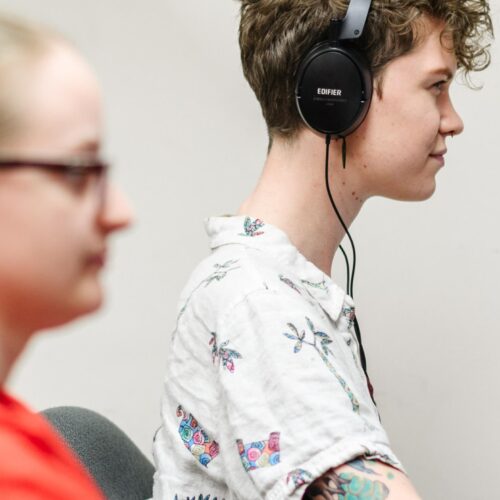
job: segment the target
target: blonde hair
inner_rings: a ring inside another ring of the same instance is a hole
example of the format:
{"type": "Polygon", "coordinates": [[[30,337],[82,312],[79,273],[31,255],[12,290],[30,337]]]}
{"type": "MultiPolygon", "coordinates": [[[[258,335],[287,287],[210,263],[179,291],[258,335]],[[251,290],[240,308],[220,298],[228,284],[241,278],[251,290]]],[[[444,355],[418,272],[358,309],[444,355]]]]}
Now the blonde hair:
{"type": "Polygon", "coordinates": [[[45,28],[33,23],[0,13],[0,145],[5,138],[15,134],[22,124],[22,98],[19,94],[21,93],[22,81],[30,67],[48,53],[55,42],[63,41],[61,36],[45,28]]]}

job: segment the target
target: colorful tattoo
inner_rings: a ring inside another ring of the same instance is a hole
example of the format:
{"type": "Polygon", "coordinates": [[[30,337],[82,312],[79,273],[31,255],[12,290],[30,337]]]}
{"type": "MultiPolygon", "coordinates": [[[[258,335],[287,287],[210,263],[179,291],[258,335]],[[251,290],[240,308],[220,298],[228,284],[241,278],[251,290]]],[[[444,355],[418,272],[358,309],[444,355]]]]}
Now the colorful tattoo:
{"type": "Polygon", "coordinates": [[[187,412],[179,405],[176,414],[182,419],[179,426],[178,432],[185,446],[198,461],[202,465],[206,467],[219,453],[219,447],[218,443],[208,437],[207,433],[200,427],[196,419],[191,414],[187,412]]]}
{"type": "Polygon", "coordinates": [[[214,365],[216,361],[220,364],[222,361],[222,368],[227,369],[230,373],[234,373],[235,368],[234,363],[234,359],[241,359],[242,357],[240,353],[232,349],[225,347],[229,344],[229,340],[224,341],[219,347],[217,344],[217,336],[215,332],[211,332],[212,337],[209,342],[209,345],[212,345],[212,355],[214,365]]]}
{"type": "Polygon", "coordinates": [[[269,439],[245,444],[240,438],[236,441],[241,460],[244,467],[247,472],[260,468],[272,466],[276,465],[280,463],[280,432],[273,432],[269,435],[269,439]]]}
{"type": "Polygon", "coordinates": [[[316,350],[322,360],[329,370],[337,379],[344,391],[350,399],[353,411],[359,414],[360,404],[350,388],[334,367],[329,358],[329,357],[334,355],[328,346],[333,342],[326,333],[316,330],[311,320],[306,317],[306,321],[309,328],[313,335],[313,342],[305,339],[306,334],[304,329],[300,334],[293,323],[288,323],[287,326],[291,329],[293,333],[284,332],[283,335],[290,339],[295,341],[294,349],[294,353],[300,352],[304,344],[310,346],[316,350]]]}
{"type": "Polygon", "coordinates": [[[389,488],[382,482],[369,479],[350,473],[342,473],[339,475],[333,470],[331,470],[313,482],[306,490],[303,500],[385,500],[390,492],[389,488]]]}
{"type": "Polygon", "coordinates": [[[247,216],[244,221],[244,233],[240,233],[239,236],[255,237],[264,234],[263,230],[262,232],[258,230],[266,224],[262,220],[258,219],[253,219],[247,216]]]}
{"type": "Polygon", "coordinates": [[[367,474],[371,474],[378,475],[375,471],[366,467],[364,460],[360,458],[354,460],[349,462],[347,465],[359,471],[367,474]]]}

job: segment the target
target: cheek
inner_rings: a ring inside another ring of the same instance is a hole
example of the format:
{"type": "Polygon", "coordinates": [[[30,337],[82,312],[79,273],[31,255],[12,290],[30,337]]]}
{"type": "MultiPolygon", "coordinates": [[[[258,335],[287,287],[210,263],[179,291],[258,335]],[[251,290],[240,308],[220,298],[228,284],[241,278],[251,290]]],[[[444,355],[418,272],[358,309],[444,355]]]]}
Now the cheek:
{"type": "Polygon", "coordinates": [[[366,166],[361,171],[360,182],[368,196],[380,195],[395,199],[422,199],[430,195],[434,187],[434,175],[437,171],[428,169],[429,155],[435,147],[439,126],[439,115],[435,111],[435,107],[429,105],[424,99],[419,101],[395,100],[385,96],[382,100],[375,98],[367,118],[352,138],[352,149],[361,163],[366,166]],[[424,188],[427,194],[415,192],[424,188]]]}
{"type": "Polygon", "coordinates": [[[358,130],[352,149],[359,152],[359,156],[363,163],[368,165],[367,174],[374,173],[380,173],[402,159],[412,147],[412,135],[404,118],[405,114],[400,111],[396,106],[383,100],[375,99],[371,107],[366,119],[358,130]]]}
{"type": "Polygon", "coordinates": [[[409,138],[408,145],[418,150],[420,154],[425,153],[426,155],[433,150],[440,128],[440,113],[434,96],[427,91],[422,91],[422,93],[416,95],[414,100],[401,107],[400,112],[400,119],[401,133],[409,138]]]}
{"type": "Polygon", "coordinates": [[[81,266],[89,237],[89,227],[84,218],[78,212],[65,209],[44,210],[42,205],[37,204],[30,208],[19,209],[11,211],[11,216],[3,220],[0,226],[0,237],[4,243],[0,252],[3,271],[6,273],[10,271],[19,275],[19,280],[25,283],[30,280],[46,287],[55,288],[71,279],[78,271],[81,266]]]}
{"type": "Polygon", "coordinates": [[[54,222],[46,232],[46,241],[43,245],[44,254],[43,259],[47,264],[47,268],[54,272],[54,267],[56,267],[57,280],[61,286],[70,286],[80,279],[82,273],[86,267],[89,254],[93,249],[94,237],[94,223],[90,215],[83,210],[62,210],[53,217],[54,222]]]}
{"type": "Polygon", "coordinates": [[[440,116],[432,97],[425,94],[420,95],[411,99],[395,99],[385,94],[381,100],[375,95],[370,111],[365,121],[360,128],[359,141],[357,145],[363,153],[377,163],[399,163],[406,164],[413,159],[417,163],[424,160],[433,149],[439,132],[440,116]]]}
{"type": "Polygon", "coordinates": [[[21,318],[30,318],[34,329],[44,328],[62,324],[78,316],[95,310],[102,303],[102,293],[98,271],[87,268],[86,259],[88,255],[90,239],[88,225],[83,220],[62,216],[45,218],[39,213],[37,217],[19,217],[12,219],[9,224],[0,223],[0,238],[6,243],[0,247],[0,307],[21,318]]]}

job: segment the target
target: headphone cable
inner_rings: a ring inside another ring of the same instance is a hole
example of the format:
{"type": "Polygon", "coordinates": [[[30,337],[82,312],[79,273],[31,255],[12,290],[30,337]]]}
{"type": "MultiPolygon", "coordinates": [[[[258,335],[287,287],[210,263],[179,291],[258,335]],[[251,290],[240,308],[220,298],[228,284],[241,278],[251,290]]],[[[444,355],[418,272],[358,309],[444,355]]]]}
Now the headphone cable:
{"type": "MultiPolygon", "coordinates": [[[[348,259],[346,253],[341,245],[339,246],[345,258],[347,270],[347,292],[353,299],[353,286],[356,264],[356,252],[354,243],[349,231],[340,214],[335,203],[330,189],[329,172],[329,148],[331,141],[331,134],[326,134],[326,148],[325,171],[325,179],[327,191],[329,199],[337,217],[349,240],[352,250],[353,260],[352,273],[350,274],[350,268],[348,259]]],[[[344,137],[343,150],[343,162],[345,166],[345,139],[344,137]]]]}
{"type": "MultiPolygon", "coordinates": [[[[336,215],[349,240],[352,250],[353,259],[352,274],[350,271],[349,261],[346,252],[340,244],[339,247],[345,259],[347,271],[347,292],[354,300],[353,291],[353,286],[356,263],[356,252],[354,243],[349,231],[340,214],[333,198],[330,186],[329,173],[329,152],[331,140],[331,135],[326,133],[325,177],[326,186],[329,199],[336,215]]],[[[362,368],[366,377],[370,395],[375,405],[376,404],[373,393],[373,388],[367,372],[367,367],[366,358],[362,342],[361,331],[355,314],[353,324],[360,351],[360,357],[362,368]]],[[[342,153],[342,158],[344,169],[346,160],[346,145],[345,138],[343,138],[342,153]]]]}

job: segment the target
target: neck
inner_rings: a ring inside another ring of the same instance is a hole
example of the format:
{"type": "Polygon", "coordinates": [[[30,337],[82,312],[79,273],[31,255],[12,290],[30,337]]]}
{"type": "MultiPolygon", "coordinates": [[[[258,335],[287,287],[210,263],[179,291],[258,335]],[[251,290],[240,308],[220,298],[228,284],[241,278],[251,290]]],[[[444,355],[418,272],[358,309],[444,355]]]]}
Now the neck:
{"type": "MultiPolygon", "coordinates": [[[[257,186],[239,209],[238,214],[257,217],[283,230],[301,254],[329,276],[333,258],[345,234],[329,200],[326,188],[325,175],[325,156],[326,150],[325,137],[303,129],[291,143],[280,139],[274,140],[257,186]]],[[[349,140],[347,144],[347,169],[342,169],[341,150],[341,141],[332,140],[330,147],[329,180],[333,198],[346,227],[349,227],[359,212],[365,199],[359,174],[360,169],[355,160],[351,160],[349,154],[349,140]]]]}
{"type": "Polygon", "coordinates": [[[17,330],[8,326],[0,315],[0,388],[4,386],[7,380],[9,374],[16,360],[24,348],[32,333],[24,331],[17,330]]]}

